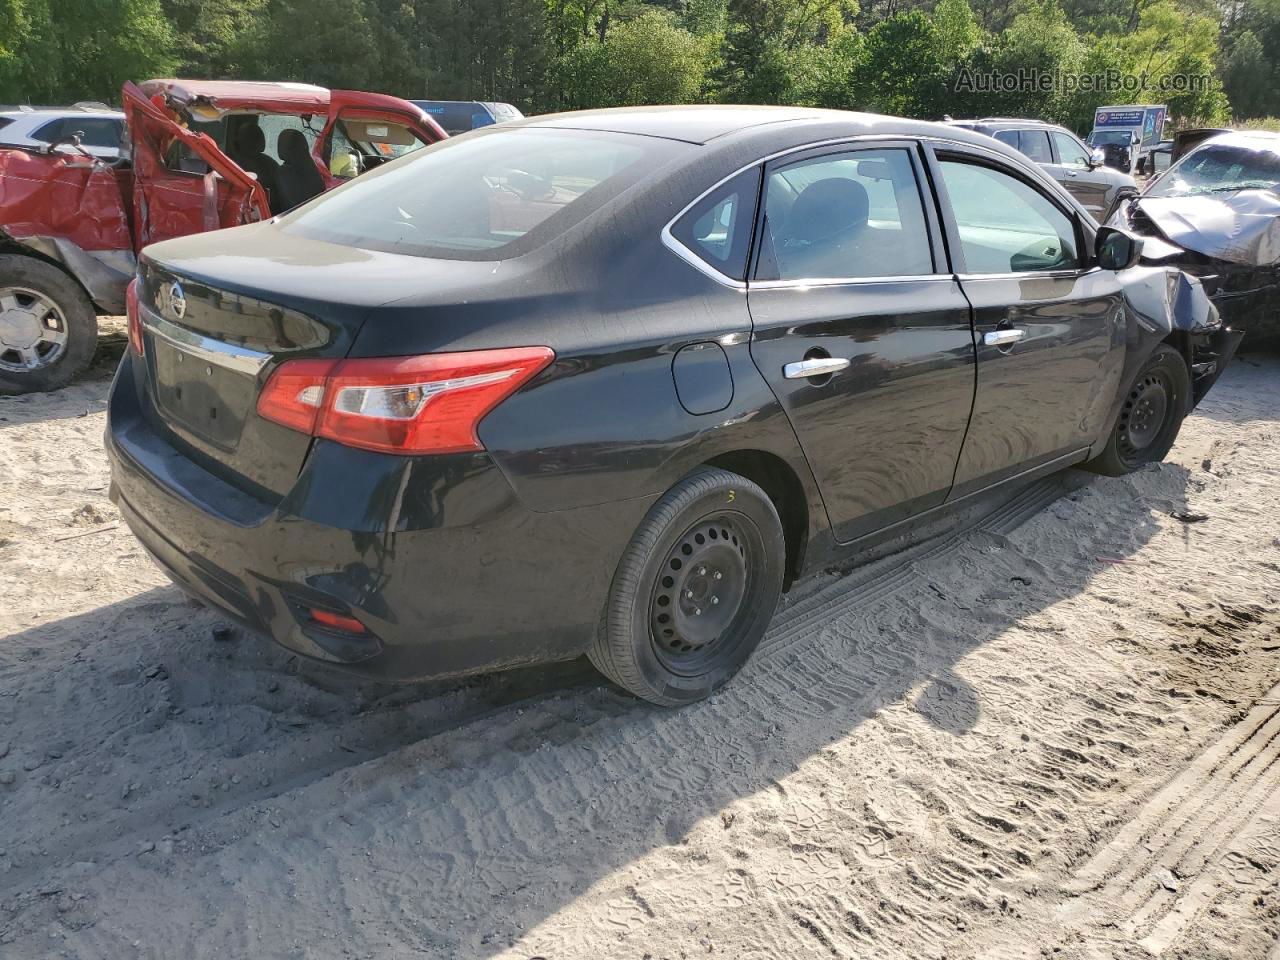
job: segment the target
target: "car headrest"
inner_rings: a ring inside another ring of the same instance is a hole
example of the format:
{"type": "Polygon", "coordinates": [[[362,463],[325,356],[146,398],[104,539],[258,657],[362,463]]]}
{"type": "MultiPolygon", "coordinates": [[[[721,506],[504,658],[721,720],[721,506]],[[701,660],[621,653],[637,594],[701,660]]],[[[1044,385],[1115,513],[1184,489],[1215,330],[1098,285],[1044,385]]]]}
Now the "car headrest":
{"type": "Polygon", "coordinates": [[[277,152],[282,161],[293,164],[310,162],[310,153],[306,138],[301,131],[294,129],[284,129],[277,138],[277,152]]]}
{"type": "Polygon", "coordinates": [[[832,177],[816,181],[803,189],[793,205],[788,221],[790,238],[803,242],[812,242],[832,237],[850,229],[866,225],[869,213],[869,198],[866,190],[859,182],[843,177],[832,177]]]}
{"type": "Polygon", "coordinates": [[[266,144],[265,134],[256,123],[242,126],[237,135],[237,143],[241,154],[258,154],[264,152],[266,144]]]}

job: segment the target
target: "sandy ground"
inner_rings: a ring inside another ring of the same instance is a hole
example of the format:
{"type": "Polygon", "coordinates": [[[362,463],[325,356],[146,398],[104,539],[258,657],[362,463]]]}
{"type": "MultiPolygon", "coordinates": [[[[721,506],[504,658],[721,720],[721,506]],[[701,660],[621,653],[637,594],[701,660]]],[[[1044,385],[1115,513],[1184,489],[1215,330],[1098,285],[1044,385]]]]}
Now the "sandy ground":
{"type": "Polygon", "coordinates": [[[1239,360],[1184,429],[1170,462],[1118,480],[1068,473],[973,512],[959,527],[850,574],[820,578],[789,602],[744,674],[708,703],[672,713],[629,700],[580,663],[401,689],[359,683],[305,664],[251,635],[214,639],[219,620],[168,585],[117,521],[99,439],[115,336],[95,375],[57,394],[0,401],[0,957],[227,957],[772,958],[1267,958],[1280,926],[1280,562],[1280,359],[1239,360]]]}

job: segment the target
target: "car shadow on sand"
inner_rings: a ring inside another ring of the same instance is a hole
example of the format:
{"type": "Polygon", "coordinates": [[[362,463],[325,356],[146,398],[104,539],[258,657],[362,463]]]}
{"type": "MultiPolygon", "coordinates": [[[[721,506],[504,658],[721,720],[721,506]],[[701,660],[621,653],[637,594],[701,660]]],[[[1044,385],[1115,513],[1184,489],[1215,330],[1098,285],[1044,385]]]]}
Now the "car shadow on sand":
{"type": "MultiPolygon", "coordinates": [[[[962,659],[1085,588],[1098,572],[1124,562],[1161,528],[1157,515],[1184,510],[1191,476],[1183,466],[1163,464],[1126,479],[1097,478],[1073,471],[1000,495],[881,549],[878,560],[813,578],[785,600],[761,648],[734,682],[707,701],[678,711],[655,710],[608,686],[582,661],[412,686],[375,685],[313,666],[254,636],[212,637],[221,621],[173,588],[157,588],[123,602],[11,635],[0,679],[0,722],[15,748],[8,765],[21,771],[6,798],[7,849],[0,856],[0,892],[34,889],[72,862],[95,861],[107,878],[119,863],[143,897],[148,877],[129,856],[161,834],[175,842],[198,835],[207,850],[257,830],[261,805],[275,809],[271,826],[307,835],[316,819],[341,819],[353,832],[343,843],[408,873],[414,887],[397,893],[422,905],[413,943],[455,955],[491,956],[615,870],[662,845],[681,844],[694,826],[743,798],[775,789],[804,762],[889,708],[909,707],[947,736],[964,737],[983,715],[983,697],[963,678],[962,659]],[[367,809],[402,803],[401,820],[370,826],[367,809]]],[[[308,922],[356,948],[374,946],[322,909],[341,867],[288,880],[297,904],[320,904],[308,922]]],[[[1047,777],[1079,784],[1069,753],[1044,743],[1026,762],[1047,777]]],[[[245,910],[245,892],[224,878],[204,892],[210,910],[245,910]]],[[[1018,852],[1013,842],[988,854],[995,869],[1018,852]]],[[[112,884],[104,880],[99,906],[108,908],[112,884]]],[[[109,913],[98,918],[99,935],[109,935],[109,913]]]]}

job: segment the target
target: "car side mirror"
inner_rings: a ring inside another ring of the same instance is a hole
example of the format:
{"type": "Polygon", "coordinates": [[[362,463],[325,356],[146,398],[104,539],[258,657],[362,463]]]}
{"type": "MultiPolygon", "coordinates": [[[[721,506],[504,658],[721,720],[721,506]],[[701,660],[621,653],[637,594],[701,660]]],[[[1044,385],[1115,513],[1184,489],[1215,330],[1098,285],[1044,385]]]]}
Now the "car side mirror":
{"type": "Polygon", "coordinates": [[[1091,153],[1088,160],[1088,165],[1090,169],[1095,169],[1103,165],[1105,161],[1105,153],[1099,148],[1094,148],[1091,153]]]}
{"type": "Polygon", "coordinates": [[[1141,238],[1128,231],[1113,227],[1103,226],[1096,231],[1095,250],[1098,265],[1103,269],[1120,271],[1127,269],[1135,265],[1141,257],[1143,242],[1141,238]]]}

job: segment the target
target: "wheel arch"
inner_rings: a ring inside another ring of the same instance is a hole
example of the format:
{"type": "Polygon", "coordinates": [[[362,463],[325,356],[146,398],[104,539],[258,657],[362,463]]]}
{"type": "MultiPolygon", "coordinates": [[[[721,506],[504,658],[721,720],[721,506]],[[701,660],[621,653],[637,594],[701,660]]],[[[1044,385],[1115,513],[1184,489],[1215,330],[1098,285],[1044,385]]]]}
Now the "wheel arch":
{"type": "MultiPolygon", "coordinates": [[[[1189,382],[1194,382],[1194,347],[1192,334],[1182,330],[1174,330],[1161,341],[1160,345],[1168,345],[1177,351],[1182,358],[1187,367],[1189,382]]],[[[1189,413],[1194,405],[1193,397],[1189,395],[1187,399],[1188,407],[1184,413],[1189,413]]],[[[1154,346],[1152,352],[1156,351],[1154,346]]]]}
{"type": "Polygon", "coordinates": [[[66,238],[34,237],[29,241],[15,238],[0,229],[0,255],[25,256],[53,267],[72,280],[85,296],[95,311],[100,314],[120,314],[124,312],[124,290],[129,278],[121,279],[117,272],[66,238]]]}
{"type": "Polygon", "coordinates": [[[805,554],[809,544],[810,506],[803,482],[792,466],[779,455],[759,449],[739,449],[719,454],[703,462],[701,466],[721,468],[743,476],[760,486],[770,498],[782,522],[786,551],[784,571],[784,589],[788,589],[804,568],[805,554]]]}

